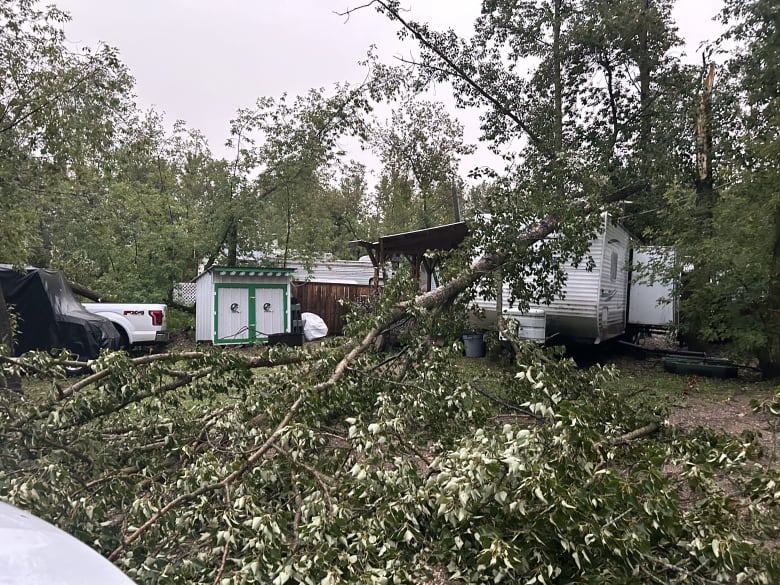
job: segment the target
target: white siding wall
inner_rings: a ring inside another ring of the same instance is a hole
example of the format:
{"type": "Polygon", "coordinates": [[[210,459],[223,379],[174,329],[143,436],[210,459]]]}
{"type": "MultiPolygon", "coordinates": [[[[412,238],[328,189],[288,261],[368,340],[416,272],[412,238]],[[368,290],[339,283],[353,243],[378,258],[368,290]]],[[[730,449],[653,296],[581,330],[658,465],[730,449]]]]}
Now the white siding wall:
{"type": "Polygon", "coordinates": [[[554,326],[548,328],[548,334],[555,333],[597,343],[621,334],[625,331],[626,296],[628,281],[627,264],[630,242],[629,234],[621,227],[606,219],[605,228],[593,241],[586,257],[576,268],[569,264],[566,269],[567,279],[562,298],[554,300],[549,306],[543,305],[538,307],[546,310],[548,319],[554,326]],[[612,279],[612,253],[616,253],[615,280],[612,279]],[[587,270],[588,256],[592,257],[595,265],[592,271],[587,270]]]}
{"type": "Polygon", "coordinates": [[[307,269],[299,262],[289,262],[288,266],[295,269],[293,279],[299,281],[306,281],[350,284],[369,285],[374,276],[374,267],[370,261],[331,261],[329,262],[318,262],[307,269]]]}
{"type": "Polygon", "coordinates": [[[213,341],[213,336],[214,305],[213,286],[213,274],[209,272],[205,272],[196,280],[196,341],[213,341]]]}
{"type": "MultiPolygon", "coordinates": [[[[667,327],[678,322],[678,305],[673,283],[668,282],[656,281],[646,274],[640,274],[640,278],[630,284],[630,300],[629,323],[639,325],[667,327]]],[[[643,247],[634,250],[634,266],[644,265],[649,266],[660,265],[667,269],[673,265],[675,258],[671,249],[663,247],[643,247]]]]}
{"type": "MultiPolygon", "coordinates": [[[[625,329],[626,297],[628,282],[627,264],[631,238],[624,229],[605,218],[605,229],[595,238],[582,262],[576,267],[570,264],[565,267],[567,278],[562,297],[554,300],[550,305],[532,305],[532,308],[544,310],[547,316],[547,335],[558,334],[588,342],[597,343],[623,333],[625,329]],[[615,276],[612,280],[612,252],[617,255],[615,276]],[[592,271],[587,271],[588,257],[592,257],[595,265],[592,271]]],[[[486,313],[485,324],[494,322],[495,302],[477,299],[477,303],[486,313]]],[[[509,287],[503,284],[504,309],[509,308],[509,287]]]]}
{"type": "Polygon", "coordinates": [[[545,309],[548,315],[553,315],[563,317],[585,317],[589,319],[595,319],[597,315],[600,273],[603,249],[603,241],[600,236],[595,239],[586,255],[577,267],[567,263],[565,269],[567,278],[565,283],[562,297],[554,300],[550,305],[540,305],[539,308],[545,309]],[[593,258],[595,265],[592,271],[588,271],[589,257],[593,258]]]}
{"type": "Polygon", "coordinates": [[[623,334],[626,328],[626,320],[628,281],[628,265],[630,245],[630,240],[626,231],[620,227],[608,222],[604,242],[604,252],[601,273],[599,297],[600,301],[599,312],[599,336],[601,341],[623,334]]]}

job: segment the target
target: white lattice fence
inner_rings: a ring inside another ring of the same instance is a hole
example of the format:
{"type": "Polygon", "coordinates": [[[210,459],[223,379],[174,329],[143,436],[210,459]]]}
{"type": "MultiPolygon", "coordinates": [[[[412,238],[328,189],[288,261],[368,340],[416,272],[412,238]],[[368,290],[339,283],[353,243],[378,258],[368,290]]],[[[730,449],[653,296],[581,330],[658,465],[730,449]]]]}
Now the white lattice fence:
{"type": "Polygon", "coordinates": [[[184,282],[180,283],[175,283],[173,289],[173,300],[178,303],[185,306],[194,306],[196,303],[196,283],[192,282],[184,282]]]}

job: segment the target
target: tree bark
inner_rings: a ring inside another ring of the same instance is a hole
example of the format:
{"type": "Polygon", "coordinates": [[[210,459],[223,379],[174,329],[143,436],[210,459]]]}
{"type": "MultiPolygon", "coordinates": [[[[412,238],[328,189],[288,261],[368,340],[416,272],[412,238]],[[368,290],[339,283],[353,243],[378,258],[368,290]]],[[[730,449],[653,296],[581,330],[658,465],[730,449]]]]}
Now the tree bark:
{"type": "Polygon", "coordinates": [[[564,148],[564,116],[563,95],[564,89],[563,74],[561,33],[562,29],[562,0],[553,0],[553,43],[552,47],[554,104],[553,152],[551,159],[551,164],[554,175],[554,183],[557,196],[563,200],[566,190],[561,159],[564,148]]]}
{"type": "MultiPolygon", "coordinates": [[[[703,86],[697,115],[696,132],[696,162],[697,172],[696,179],[697,207],[701,219],[708,220],[712,218],[712,209],[715,203],[716,197],[714,189],[713,168],[712,164],[713,154],[713,148],[711,126],[711,112],[710,99],[714,85],[715,65],[711,64],[706,68],[707,72],[703,77],[703,86]]],[[[707,229],[707,225],[702,227],[707,229]]]]}
{"type": "Polygon", "coordinates": [[[650,150],[652,126],[652,118],[650,110],[651,101],[650,95],[651,66],[650,61],[648,36],[649,20],[649,14],[652,0],[644,0],[642,8],[642,22],[640,32],[640,52],[638,64],[640,83],[640,133],[639,137],[640,143],[640,169],[642,181],[649,182],[650,176],[650,150]]]}
{"type": "Polygon", "coordinates": [[[554,0],[553,29],[553,41],[552,54],[553,58],[554,94],[554,117],[555,121],[554,136],[554,159],[558,158],[563,150],[563,91],[561,45],[561,10],[562,0],[554,0]]]}
{"type": "Polygon", "coordinates": [[[75,283],[68,281],[68,284],[74,294],[85,298],[95,302],[115,302],[115,301],[97,292],[75,283]]]}
{"type": "Polygon", "coordinates": [[[227,252],[227,266],[237,266],[238,260],[237,254],[238,242],[238,223],[236,217],[231,217],[227,232],[226,242],[227,252]]]}
{"type": "Polygon", "coordinates": [[[774,243],[770,268],[770,280],[767,298],[767,340],[764,349],[759,356],[759,366],[764,376],[768,378],[780,378],[780,203],[776,203],[774,217],[774,243]]]}
{"type": "MultiPolygon", "coordinates": [[[[0,355],[13,355],[13,339],[10,314],[6,303],[2,289],[0,289],[0,355]]],[[[10,389],[17,392],[21,392],[21,380],[19,376],[10,374],[5,375],[0,371],[0,388],[10,389]]]]}

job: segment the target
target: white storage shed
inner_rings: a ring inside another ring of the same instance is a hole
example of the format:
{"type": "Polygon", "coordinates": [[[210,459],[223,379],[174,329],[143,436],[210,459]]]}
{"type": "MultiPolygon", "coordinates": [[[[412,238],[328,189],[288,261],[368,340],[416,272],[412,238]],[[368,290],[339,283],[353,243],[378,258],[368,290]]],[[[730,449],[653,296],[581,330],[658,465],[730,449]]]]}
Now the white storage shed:
{"type": "Polygon", "coordinates": [[[657,277],[656,272],[668,274],[676,261],[674,248],[657,246],[634,247],[632,263],[635,273],[630,283],[628,320],[630,328],[637,330],[667,329],[678,323],[679,314],[678,295],[675,289],[675,281],[657,277]]]}
{"type": "Polygon", "coordinates": [[[215,266],[204,272],[196,278],[196,341],[210,341],[216,344],[237,344],[264,341],[272,334],[291,332],[290,283],[294,270],[289,268],[243,267],[229,267],[215,266]]]}

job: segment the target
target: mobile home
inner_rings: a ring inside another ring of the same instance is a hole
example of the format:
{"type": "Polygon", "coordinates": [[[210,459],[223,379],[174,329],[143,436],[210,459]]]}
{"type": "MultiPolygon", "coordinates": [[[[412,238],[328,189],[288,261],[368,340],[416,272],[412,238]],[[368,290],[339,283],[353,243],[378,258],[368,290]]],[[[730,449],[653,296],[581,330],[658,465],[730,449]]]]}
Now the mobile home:
{"type": "MultiPolygon", "coordinates": [[[[676,314],[665,306],[661,299],[673,297],[669,286],[640,281],[631,282],[632,241],[628,232],[605,212],[602,226],[581,263],[576,266],[569,263],[565,266],[566,280],[562,295],[547,305],[532,305],[530,312],[522,312],[509,306],[510,291],[506,283],[502,287],[502,312],[506,318],[518,321],[520,337],[537,341],[559,337],[586,344],[596,344],[624,335],[631,325],[661,327],[676,320],[676,314]],[[588,257],[593,259],[593,269],[588,269],[588,257]],[[637,307],[629,312],[629,303],[637,307]],[[630,322],[629,317],[634,317],[638,321],[630,322]]],[[[494,300],[476,299],[483,314],[476,323],[487,328],[495,327],[497,304],[494,300]]]]}

